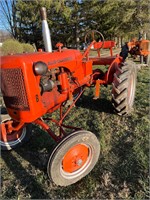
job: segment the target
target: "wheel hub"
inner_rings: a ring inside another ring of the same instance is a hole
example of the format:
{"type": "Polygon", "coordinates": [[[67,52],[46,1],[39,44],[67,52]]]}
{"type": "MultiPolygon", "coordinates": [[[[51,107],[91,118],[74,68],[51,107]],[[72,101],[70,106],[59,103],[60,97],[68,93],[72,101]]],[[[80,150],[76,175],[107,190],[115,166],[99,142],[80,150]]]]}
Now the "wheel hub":
{"type": "Polygon", "coordinates": [[[3,150],[11,150],[11,149],[16,147],[17,145],[21,144],[21,143],[24,139],[26,135],[26,127],[22,127],[20,130],[16,131],[8,132],[10,131],[8,131],[6,126],[9,125],[9,121],[7,119],[6,121],[2,121],[2,124],[0,126],[1,131],[0,135],[1,137],[0,141],[0,145],[3,150]]]}
{"type": "Polygon", "coordinates": [[[76,164],[79,166],[81,166],[83,162],[83,161],[84,160],[81,159],[77,160],[76,164]]]}
{"type": "Polygon", "coordinates": [[[14,141],[18,139],[19,139],[22,134],[23,128],[17,131],[12,131],[11,133],[7,132],[6,126],[5,123],[2,123],[1,126],[1,141],[3,142],[7,142],[14,141]]]}
{"type": "Polygon", "coordinates": [[[70,149],[69,150],[65,155],[62,162],[62,167],[65,172],[72,173],[76,171],[82,167],[86,162],[87,161],[89,152],[88,147],[82,144],[77,144],[79,145],[76,145],[70,149]]]}

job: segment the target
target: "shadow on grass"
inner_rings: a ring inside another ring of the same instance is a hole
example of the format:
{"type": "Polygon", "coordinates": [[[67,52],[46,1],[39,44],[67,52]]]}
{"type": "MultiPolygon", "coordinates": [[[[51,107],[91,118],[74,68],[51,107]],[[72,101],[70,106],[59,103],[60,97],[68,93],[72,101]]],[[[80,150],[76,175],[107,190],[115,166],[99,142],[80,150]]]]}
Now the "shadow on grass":
{"type": "MultiPolygon", "coordinates": [[[[29,195],[32,199],[50,199],[50,195],[45,191],[43,185],[38,182],[39,178],[38,176],[42,176],[42,179],[49,179],[47,175],[47,164],[49,157],[51,151],[49,150],[53,149],[54,143],[50,136],[45,132],[37,126],[33,126],[33,132],[31,137],[29,141],[20,147],[17,148],[12,151],[3,151],[1,156],[5,163],[9,169],[14,175],[16,179],[19,184],[19,188],[24,188],[25,194],[29,195]],[[18,159],[16,159],[16,158],[18,154],[18,159]],[[14,156],[13,153],[17,155],[14,156]],[[37,172],[36,173],[37,170],[41,170],[37,172]],[[24,166],[24,165],[28,167],[24,167],[24,166]]],[[[14,185],[13,184],[3,193],[3,197],[8,198],[16,197],[17,196],[17,192],[14,185]]]]}
{"type": "MultiPolygon", "coordinates": [[[[146,164],[144,167],[143,163],[140,162],[143,160],[138,160],[143,158],[141,156],[139,159],[138,155],[139,156],[135,150],[135,143],[137,143],[135,136],[130,132],[126,132],[126,135],[122,136],[118,141],[118,142],[112,150],[117,156],[119,160],[118,161],[116,165],[114,167],[113,172],[118,180],[118,177],[120,181],[126,181],[127,183],[131,183],[137,188],[134,188],[135,190],[138,189],[139,181],[140,178],[142,177],[146,177],[146,171],[149,172],[146,169],[146,164]]],[[[139,147],[139,151],[140,149],[142,147],[139,147]]]]}
{"type": "MultiPolygon", "coordinates": [[[[37,181],[34,176],[30,175],[24,167],[22,167],[21,163],[17,161],[17,159],[13,156],[11,152],[3,152],[1,156],[2,156],[2,158],[5,162],[5,163],[16,178],[17,182],[19,182],[19,183],[25,192],[26,194],[30,195],[30,198],[33,199],[37,198],[38,197],[40,199],[49,199],[50,197],[48,193],[42,188],[42,184],[41,186],[37,181]],[[36,191],[35,189],[36,187],[36,191]]],[[[15,188],[16,186],[12,184],[10,189],[10,187],[9,186],[3,194],[3,197],[12,198],[17,196],[15,188]]],[[[9,174],[8,175],[9,177],[9,174]]]]}
{"type": "Polygon", "coordinates": [[[15,150],[17,153],[19,155],[25,160],[29,162],[33,166],[36,168],[37,168],[45,173],[46,173],[47,168],[47,164],[50,154],[53,149],[55,145],[55,143],[51,137],[43,130],[37,126],[33,126],[32,136],[29,142],[25,144],[20,148],[16,148],[15,150]]]}
{"type": "Polygon", "coordinates": [[[81,100],[79,102],[78,101],[76,105],[79,107],[85,108],[99,112],[109,113],[110,114],[114,114],[114,111],[111,101],[108,100],[104,98],[96,99],[98,100],[93,100],[93,99],[88,97],[88,96],[83,95],[81,100]]]}
{"type": "MultiPolygon", "coordinates": [[[[130,190],[129,191],[128,195],[133,198],[135,198],[137,194],[142,195],[140,199],[147,199],[146,194],[148,193],[144,188],[148,187],[148,183],[146,186],[146,182],[148,175],[148,165],[147,167],[143,165],[140,161],[138,156],[134,150],[135,141],[134,134],[133,136],[131,132],[126,132],[126,134],[121,137],[120,138],[117,142],[118,143],[114,144],[110,152],[106,155],[101,155],[94,169],[91,174],[92,179],[96,182],[100,183],[99,185],[99,189],[98,194],[100,190],[104,192],[101,193],[106,197],[110,198],[111,197],[107,194],[113,192],[115,196],[116,199],[120,199],[119,193],[123,195],[123,191],[124,191],[126,187],[130,190]],[[126,184],[127,186],[123,185],[126,184]],[[104,184],[107,183],[107,185],[104,184]]],[[[148,155],[148,150],[147,153],[148,155]]]]}

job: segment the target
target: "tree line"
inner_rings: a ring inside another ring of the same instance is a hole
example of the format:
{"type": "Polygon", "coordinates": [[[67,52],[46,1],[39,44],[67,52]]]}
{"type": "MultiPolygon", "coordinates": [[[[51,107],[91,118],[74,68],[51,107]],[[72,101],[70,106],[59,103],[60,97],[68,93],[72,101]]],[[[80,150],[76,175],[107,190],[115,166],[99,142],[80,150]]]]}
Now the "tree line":
{"type": "Polygon", "coordinates": [[[35,44],[37,48],[41,48],[43,44],[42,40],[42,36],[41,23],[39,9],[44,6],[47,10],[48,22],[51,33],[53,47],[58,42],[62,42],[65,46],[69,47],[76,47],[84,42],[84,36],[87,31],[93,29],[100,31],[104,35],[105,39],[109,39],[122,38],[127,41],[133,37],[138,37],[139,32],[146,35],[147,33],[147,38],[150,38],[149,31],[149,0],[125,0],[127,1],[119,0],[54,0],[31,0],[33,1],[25,0],[0,0],[0,9],[2,17],[3,22],[8,24],[7,25],[6,29],[10,32],[13,37],[21,42],[35,44]]]}

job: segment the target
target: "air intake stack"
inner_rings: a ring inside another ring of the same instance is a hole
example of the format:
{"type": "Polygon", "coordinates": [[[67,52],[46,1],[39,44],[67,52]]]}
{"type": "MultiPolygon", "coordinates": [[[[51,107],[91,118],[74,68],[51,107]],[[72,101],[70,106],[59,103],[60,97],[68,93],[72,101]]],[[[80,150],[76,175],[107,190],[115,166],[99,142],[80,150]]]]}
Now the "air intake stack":
{"type": "Polygon", "coordinates": [[[44,7],[43,6],[40,10],[41,17],[42,21],[42,31],[43,39],[46,53],[47,52],[52,52],[52,47],[51,38],[50,31],[48,26],[47,19],[46,8],[44,7]]]}

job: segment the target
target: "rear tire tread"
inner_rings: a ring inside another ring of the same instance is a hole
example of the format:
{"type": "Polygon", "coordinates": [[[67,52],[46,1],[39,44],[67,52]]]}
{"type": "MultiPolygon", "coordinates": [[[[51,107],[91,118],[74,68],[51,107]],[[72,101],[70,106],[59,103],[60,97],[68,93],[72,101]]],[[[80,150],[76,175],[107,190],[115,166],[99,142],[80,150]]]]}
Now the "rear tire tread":
{"type": "Polygon", "coordinates": [[[114,74],[114,78],[112,84],[112,103],[115,110],[118,114],[119,115],[124,115],[129,113],[132,109],[135,94],[136,80],[136,68],[135,64],[131,61],[127,61],[127,62],[121,64],[121,66],[116,68],[116,72],[114,74]],[[133,84],[130,89],[130,80],[133,84]],[[129,93],[128,95],[128,90],[130,90],[129,93]],[[130,97],[131,98],[131,102],[128,101],[130,101],[130,97]],[[129,96],[130,93],[131,97],[129,96]]]}

